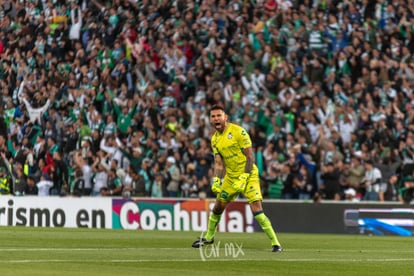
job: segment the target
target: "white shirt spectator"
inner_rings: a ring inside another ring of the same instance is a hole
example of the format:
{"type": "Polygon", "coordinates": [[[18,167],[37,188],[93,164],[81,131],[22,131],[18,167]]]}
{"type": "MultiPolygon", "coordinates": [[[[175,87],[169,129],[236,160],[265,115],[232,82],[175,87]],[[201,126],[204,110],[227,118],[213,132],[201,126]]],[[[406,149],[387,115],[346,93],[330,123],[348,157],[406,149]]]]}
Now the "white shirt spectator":
{"type": "Polygon", "coordinates": [[[308,129],[311,136],[312,142],[317,142],[317,141],[319,137],[319,126],[316,124],[312,122],[310,122],[306,124],[307,129],[308,129]]]}
{"type": "Polygon", "coordinates": [[[69,35],[69,39],[72,40],[79,40],[80,38],[80,33],[82,26],[82,17],[81,13],[82,13],[79,7],[78,7],[75,9],[71,10],[71,17],[72,25],[70,26],[69,35]],[[76,19],[75,17],[75,13],[77,13],[78,17],[76,19]]]}
{"type": "Polygon", "coordinates": [[[353,120],[350,115],[344,115],[349,117],[345,120],[341,120],[339,123],[339,132],[341,136],[343,143],[346,144],[350,142],[351,140],[351,134],[354,132],[355,128],[355,124],[353,120]]]}
{"type": "Polygon", "coordinates": [[[373,169],[367,170],[366,170],[364,178],[367,191],[379,192],[381,187],[379,182],[382,178],[382,176],[381,172],[378,168],[374,167],[371,168],[373,169]]]}
{"type": "Polygon", "coordinates": [[[107,183],[108,177],[107,173],[104,171],[100,171],[95,174],[94,182],[93,193],[94,194],[99,194],[100,190],[103,188],[107,187],[107,183]]]}
{"type": "Polygon", "coordinates": [[[53,188],[53,182],[49,180],[40,180],[36,185],[38,189],[38,196],[49,196],[49,191],[52,186],[53,188]]]}
{"type": "Polygon", "coordinates": [[[249,77],[243,76],[241,79],[243,86],[244,87],[246,91],[251,91],[256,95],[260,94],[262,92],[264,85],[265,79],[265,75],[262,73],[257,73],[259,74],[252,73],[249,77]]]}
{"type": "Polygon", "coordinates": [[[295,100],[296,94],[293,88],[289,87],[287,87],[279,92],[278,98],[280,102],[290,107],[292,105],[294,98],[295,100]]]}
{"type": "Polygon", "coordinates": [[[48,106],[52,103],[51,102],[49,98],[46,103],[41,107],[37,108],[33,108],[28,100],[25,99],[23,95],[23,90],[25,81],[22,81],[19,89],[18,96],[19,100],[23,102],[24,103],[29,116],[31,122],[34,123],[41,125],[41,117],[45,111],[50,107],[48,106]]]}
{"type": "Polygon", "coordinates": [[[84,164],[82,167],[82,170],[84,182],[84,188],[88,189],[92,188],[92,169],[88,164],[84,164]]]}
{"type": "MultiPolygon", "coordinates": [[[[115,147],[106,145],[106,138],[103,138],[100,143],[100,149],[105,152],[109,154],[110,154],[110,160],[115,159],[118,161],[118,164],[122,164],[121,163],[123,156],[122,152],[115,147]]],[[[118,146],[122,146],[122,144],[119,139],[120,138],[116,138],[116,144],[117,142],[118,146]]]]}

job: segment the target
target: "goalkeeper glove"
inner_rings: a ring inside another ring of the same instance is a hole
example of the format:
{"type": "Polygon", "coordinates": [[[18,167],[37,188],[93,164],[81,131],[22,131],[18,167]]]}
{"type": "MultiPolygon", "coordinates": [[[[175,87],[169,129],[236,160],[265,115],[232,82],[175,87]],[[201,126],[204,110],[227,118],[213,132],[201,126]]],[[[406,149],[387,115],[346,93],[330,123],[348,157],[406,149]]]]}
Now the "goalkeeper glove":
{"type": "Polygon", "coordinates": [[[247,173],[244,173],[239,176],[238,180],[234,181],[232,184],[233,189],[234,189],[238,192],[243,192],[245,189],[248,177],[251,175],[247,173]]]}
{"type": "Polygon", "coordinates": [[[212,184],[211,189],[213,193],[217,194],[221,192],[222,191],[221,186],[221,179],[218,177],[213,177],[212,182],[212,184]]]}

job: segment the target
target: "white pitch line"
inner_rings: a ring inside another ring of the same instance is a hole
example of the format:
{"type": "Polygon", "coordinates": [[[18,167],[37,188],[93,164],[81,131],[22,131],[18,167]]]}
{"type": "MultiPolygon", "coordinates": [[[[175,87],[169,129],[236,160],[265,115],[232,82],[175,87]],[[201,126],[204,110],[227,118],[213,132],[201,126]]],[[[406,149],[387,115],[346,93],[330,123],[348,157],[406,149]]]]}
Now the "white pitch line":
{"type": "Polygon", "coordinates": [[[285,249],[284,247],[284,251],[295,252],[313,252],[317,253],[330,252],[352,252],[365,253],[378,252],[397,253],[402,253],[400,252],[407,253],[414,253],[414,250],[390,250],[386,249],[382,250],[362,249],[302,249],[298,248],[292,249],[285,249]]]}
{"type": "MultiPolygon", "coordinates": [[[[194,251],[199,250],[190,247],[178,248],[174,248],[142,247],[113,247],[109,248],[0,248],[0,252],[7,252],[24,251],[28,252],[45,251],[119,251],[123,250],[126,251],[130,250],[139,251],[157,250],[172,251],[194,251]]],[[[321,249],[323,250],[315,249],[304,249],[297,248],[293,249],[285,249],[284,252],[302,252],[319,253],[340,252],[348,252],[367,253],[376,252],[399,253],[414,253],[414,250],[381,250],[359,249],[321,249]]],[[[261,252],[267,252],[268,250],[264,248],[263,249],[251,248],[243,248],[244,252],[248,251],[261,252]]]]}
{"type": "Polygon", "coordinates": [[[101,251],[105,250],[109,251],[132,250],[151,250],[149,249],[158,250],[184,250],[187,248],[140,248],[136,247],[128,248],[121,247],[123,248],[0,248],[0,252],[3,251],[30,251],[28,252],[35,251],[101,251]]]}
{"type": "MultiPolygon", "coordinates": [[[[302,259],[298,258],[294,259],[280,259],[276,258],[268,259],[256,259],[252,258],[246,259],[242,258],[238,259],[224,258],[221,259],[217,258],[213,258],[211,259],[206,259],[207,262],[235,262],[244,261],[285,262],[324,262],[343,263],[347,262],[362,263],[372,262],[370,263],[391,262],[401,262],[414,261],[414,258],[398,258],[376,259],[332,259],[310,258],[306,258],[302,259]]],[[[80,260],[74,259],[70,260],[66,259],[46,259],[42,260],[34,259],[24,259],[22,260],[0,260],[0,264],[15,263],[75,263],[99,263],[103,262],[120,263],[139,263],[180,262],[200,262],[203,260],[197,259],[150,259],[128,260],[119,260],[115,259],[111,260],[80,260]]]]}
{"type": "Polygon", "coordinates": [[[130,247],[122,247],[118,248],[0,248],[0,252],[5,251],[30,251],[28,252],[35,251],[106,251],[110,251],[131,250],[139,250],[137,251],[143,250],[147,251],[148,250],[172,250],[183,251],[190,250],[194,250],[196,249],[190,247],[186,248],[158,248],[154,247],[150,248],[130,247]]]}

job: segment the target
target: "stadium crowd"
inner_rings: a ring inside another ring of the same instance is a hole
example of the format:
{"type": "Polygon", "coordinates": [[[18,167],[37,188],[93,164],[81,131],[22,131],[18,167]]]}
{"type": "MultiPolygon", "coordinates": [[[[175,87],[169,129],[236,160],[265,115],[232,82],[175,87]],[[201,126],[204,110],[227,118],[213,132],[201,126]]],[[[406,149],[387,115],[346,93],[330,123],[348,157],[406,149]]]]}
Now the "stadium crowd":
{"type": "Polygon", "coordinates": [[[414,57],[414,1],[322,0],[175,0],[117,0],[102,2],[98,0],[0,0],[0,84],[1,90],[0,149],[3,164],[0,168],[0,193],[20,195],[61,195],[181,197],[205,198],[214,196],[210,190],[213,159],[210,146],[209,106],[218,103],[224,104],[232,122],[242,125],[251,135],[263,186],[262,190],[266,198],[352,200],[411,201],[414,187],[414,57]]]}

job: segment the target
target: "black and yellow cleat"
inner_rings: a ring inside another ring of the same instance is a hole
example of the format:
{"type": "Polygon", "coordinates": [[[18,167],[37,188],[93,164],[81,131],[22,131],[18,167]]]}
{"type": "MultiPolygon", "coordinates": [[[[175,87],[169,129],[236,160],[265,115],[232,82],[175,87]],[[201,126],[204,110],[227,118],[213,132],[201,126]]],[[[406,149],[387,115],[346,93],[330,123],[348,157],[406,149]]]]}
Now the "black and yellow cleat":
{"type": "Polygon", "coordinates": [[[272,248],[272,252],[276,253],[280,253],[284,250],[283,249],[280,245],[274,245],[272,248]]]}
{"type": "Polygon", "coordinates": [[[197,239],[197,240],[193,242],[192,247],[195,248],[199,248],[205,245],[213,244],[214,242],[214,238],[210,241],[208,241],[204,238],[201,238],[197,239]]]}

